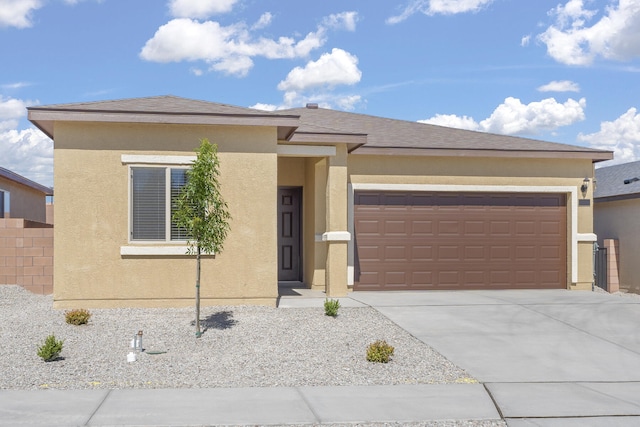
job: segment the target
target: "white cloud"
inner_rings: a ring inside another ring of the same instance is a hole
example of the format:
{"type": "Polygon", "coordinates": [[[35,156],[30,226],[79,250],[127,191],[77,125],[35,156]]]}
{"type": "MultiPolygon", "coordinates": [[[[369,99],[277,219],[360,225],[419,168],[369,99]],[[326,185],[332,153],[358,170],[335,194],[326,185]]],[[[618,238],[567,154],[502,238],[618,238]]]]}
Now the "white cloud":
{"type": "Polygon", "coordinates": [[[260,103],[256,103],[256,104],[249,107],[250,108],[266,111],[274,111],[278,110],[279,107],[277,105],[271,104],[260,103]]]}
{"type": "Polygon", "coordinates": [[[396,24],[405,20],[414,14],[419,12],[429,16],[432,16],[437,14],[448,15],[471,12],[477,12],[486,6],[493,2],[493,0],[411,0],[399,15],[390,17],[385,21],[389,24],[396,24]]]}
{"type": "Polygon", "coordinates": [[[231,11],[237,0],[170,0],[169,5],[170,13],[177,18],[206,18],[213,15],[227,13],[231,11]]]}
{"type": "Polygon", "coordinates": [[[290,71],[285,80],[281,81],[278,86],[278,89],[286,91],[299,91],[308,89],[314,87],[322,86],[333,87],[337,85],[352,85],[360,81],[362,74],[357,65],[358,61],[357,57],[341,49],[335,48],[329,53],[325,53],[316,61],[309,61],[304,68],[297,67],[290,71]]]}
{"type": "Polygon", "coordinates": [[[541,86],[537,88],[538,91],[543,92],[580,92],[580,88],[578,84],[574,82],[566,80],[561,81],[552,81],[549,83],[541,86]]]}
{"type": "Polygon", "coordinates": [[[283,103],[279,105],[262,103],[257,103],[249,107],[261,110],[272,111],[301,107],[309,103],[316,103],[322,108],[346,110],[347,111],[355,109],[356,105],[362,102],[362,98],[358,95],[338,94],[331,92],[331,91],[313,94],[306,94],[292,91],[284,93],[283,103]]]}
{"type": "Polygon", "coordinates": [[[175,19],[160,27],[152,38],[146,42],[140,53],[140,57],[145,60],[159,62],[202,61],[210,64],[210,69],[240,76],[246,75],[253,66],[253,57],[260,56],[270,59],[297,58],[305,58],[312,51],[322,46],[326,41],[326,33],[328,28],[341,28],[350,29],[354,27],[358,15],[354,12],[346,12],[341,14],[332,15],[323,21],[314,32],[309,32],[304,38],[296,40],[290,37],[280,37],[276,39],[261,37],[254,37],[247,25],[242,22],[227,26],[221,26],[218,22],[210,21],[201,22],[185,18],[175,19]]]}
{"type": "Polygon", "coordinates": [[[25,82],[18,82],[14,83],[11,83],[0,85],[0,89],[1,88],[5,90],[9,90],[20,89],[26,87],[31,86],[31,83],[25,82]]]}
{"type": "Polygon", "coordinates": [[[470,130],[480,130],[480,125],[473,118],[466,116],[449,115],[441,114],[436,114],[435,116],[429,119],[423,120],[419,120],[419,122],[424,123],[454,128],[470,130]]]}
{"type": "Polygon", "coordinates": [[[586,26],[598,13],[598,11],[585,9],[583,0],[570,0],[563,7],[562,3],[548,13],[556,18],[555,24],[550,26],[546,31],[538,35],[538,39],[546,45],[548,54],[557,61],[569,65],[589,65],[598,57],[610,60],[628,60],[640,56],[640,0],[620,0],[605,8],[604,12],[599,21],[590,26],[586,26]]]}
{"type": "Polygon", "coordinates": [[[2,152],[2,158],[0,166],[13,171],[43,185],[49,186],[53,186],[53,142],[45,135],[40,131],[34,128],[22,130],[11,130],[4,132],[0,132],[0,152],[2,152]]]}
{"type": "Polygon", "coordinates": [[[255,30],[262,29],[268,27],[271,23],[273,19],[273,15],[269,12],[266,12],[262,14],[257,22],[253,24],[252,28],[250,29],[255,30]]]}
{"type": "Polygon", "coordinates": [[[601,149],[609,150],[614,152],[614,159],[611,163],[623,163],[631,161],[640,160],[640,113],[634,108],[630,108],[629,110],[613,121],[606,121],[601,123],[600,131],[590,134],[583,135],[581,132],[578,136],[578,140],[589,143],[590,147],[601,149]]]}
{"type": "Polygon", "coordinates": [[[17,127],[20,119],[26,115],[26,107],[37,104],[37,102],[20,100],[11,98],[5,98],[0,95],[0,132],[9,130],[17,127]]]}
{"type": "Polygon", "coordinates": [[[521,40],[521,46],[524,47],[528,46],[530,44],[531,36],[532,35],[525,35],[527,36],[523,36],[521,40]]]}
{"type": "Polygon", "coordinates": [[[33,11],[43,7],[43,0],[0,0],[0,27],[7,27],[26,28],[32,26],[31,16],[33,11]]]}
{"type": "Polygon", "coordinates": [[[542,131],[549,131],[584,120],[584,110],[587,101],[583,98],[578,101],[569,98],[565,103],[558,103],[554,98],[550,98],[525,104],[516,98],[509,97],[495,109],[490,117],[479,122],[470,117],[464,116],[460,117],[455,115],[438,115],[426,120],[420,120],[420,122],[480,131],[509,135],[536,134],[542,131]]]}
{"type": "Polygon", "coordinates": [[[8,169],[39,183],[50,186],[53,182],[53,142],[40,131],[34,128],[23,130],[16,130],[20,119],[27,115],[27,106],[38,104],[34,101],[27,101],[0,96],[0,154],[0,166],[8,169]]]}
{"type": "Polygon", "coordinates": [[[324,27],[330,28],[336,30],[344,30],[353,32],[356,28],[356,24],[358,20],[357,12],[352,11],[329,15],[322,20],[324,27]]]}
{"type": "Polygon", "coordinates": [[[558,103],[553,97],[523,105],[519,99],[511,97],[505,99],[505,102],[496,108],[490,117],[480,122],[482,129],[488,132],[507,134],[535,134],[543,130],[552,130],[584,120],[584,110],[587,101],[583,98],[578,101],[569,98],[565,103],[558,103]]]}

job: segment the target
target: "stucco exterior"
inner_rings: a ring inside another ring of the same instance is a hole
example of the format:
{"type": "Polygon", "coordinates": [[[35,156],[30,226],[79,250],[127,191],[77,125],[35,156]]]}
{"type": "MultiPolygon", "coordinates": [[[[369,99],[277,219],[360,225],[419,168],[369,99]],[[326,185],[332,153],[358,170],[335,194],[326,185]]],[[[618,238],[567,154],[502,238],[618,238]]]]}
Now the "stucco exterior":
{"type": "Polygon", "coordinates": [[[608,247],[607,254],[608,275],[610,280],[609,285],[627,292],[640,293],[640,227],[638,219],[640,215],[640,161],[636,161],[603,167],[596,170],[596,175],[598,184],[594,197],[594,230],[597,235],[599,247],[608,247]]]}
{"type": "Polygon", "coordinates": [[[123,163],[122,155],[152,155],[160,159],[167,156],[193,156],[201,138],[207,138],[218,145],[221,168],[221,185],[232,216],[231,229],[223,253],[205,259],[202,265],[202,304],[232,304],[240,302],[252,304],[273,304],[277,295],[277,278],[272,266],[276,264],[274,224],[276,219],[273,207],[276,188],[273,184],[277,179],[276,133],[273,128],[210,127],[204,128],[183,126],[145,125],[116,126],[112,125],[62,123],[56,131],[55,164],[56,205],[66,207],[57,209],[54,240],[58,254],[55,259],[54,295],[57,307],[75,306],[79,300],[87,307],[106,305],[127,306],[132,305],[171,306],[192,304],[196,258],[184,255],[122,255],[122,248],[165,246],[161,244],[135,244],[128,240],[129,168],[132,164],[123,163]],[[77,191],[80,182],[83,190],[77,191]]]}
{"type": "MultiPolygon", "coordinates": [[[[461,156],[460,152],[422,147],[419,152],[366,152],[367,136],[356,129],[328,130],[315,125],[306,127],[298,111],[270,114],[172,98],[163,98],[138,101],[125,100],[127,115],[115,109],[112,103],[30,108],[30,119],[54,138],[56,204],[54,300],[55,307],[172,306],[191,305],[194,299],[195,259],[186,255],[184,242],[138,242],[130,240],[131,168],[141,166],[175,165],[188,166],[202,137],[218,145],[221,170],[221,190],[233,218],[223,253],[203,260],[201,296],[203,305],[232,304],[275,304],[278,296],[278,218],[276,206],[278,188],[301,188],[301,286],[324,291],[331,297],[345,296],[353,284],[354,255],[353,228],[353,194],[360,189],[411,189],[448,192],[545,192],[566,194],[567,211],[567,289],[592,289],[592,189],[580,190],[585,180],[593,179],[593,161],[611,157],[608,152],[560,147],[548,144],[543,152],[530,151],[528,140],[521,151],[499,151],[492,146],[494,137],[478,135],[490,142],[485,152],[461,156]],[[154,111],[160,106],[183,109],[169,113],[154,111]],[[190,108],[205,108],[209,116],[190,108]],[[142,101],[144,108],[130,113],[142,101]]],[[[477,133],[454,135],[477,138],[477,133]]],[[[417,128],[445,132],[437,127],[417,128]]],[[[401,145],[413,136],[399,139],[401,145]]]]}
{"type": "Polygon", "coordinates": [[[640,211],[640,197],[630,199],[596,203],[594,210],[594,227],[598,236],[598,245],[604,246],[604,239],[616,239],[619,243],[619,257],[618,270],[619,288],[628,292],[640,293],[640,227],[639,223],[640,211]]]}

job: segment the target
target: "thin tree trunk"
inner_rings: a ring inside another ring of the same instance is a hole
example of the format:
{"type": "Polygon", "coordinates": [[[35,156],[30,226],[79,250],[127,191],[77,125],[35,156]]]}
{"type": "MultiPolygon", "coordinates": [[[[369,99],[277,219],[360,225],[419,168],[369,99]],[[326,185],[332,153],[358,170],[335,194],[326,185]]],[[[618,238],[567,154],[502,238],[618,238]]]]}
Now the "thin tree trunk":
{"type": "Polygon", "coordinates": [[[202,336],[200,325],[200,283],[201,261],[201,249],[199,245],[197,248],[197,255],[196,259],[197,261],[196,284],[196,316],[195,320],[196,328],[196,337],[199,338],[202,336]]]}

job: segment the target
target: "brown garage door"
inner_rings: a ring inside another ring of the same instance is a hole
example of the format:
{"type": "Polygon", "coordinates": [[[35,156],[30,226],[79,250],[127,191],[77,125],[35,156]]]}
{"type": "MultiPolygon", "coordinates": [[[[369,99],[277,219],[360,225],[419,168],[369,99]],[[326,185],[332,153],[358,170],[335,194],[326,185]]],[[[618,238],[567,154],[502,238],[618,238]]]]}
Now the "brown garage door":
{"type": "Polygon", "coordinates": [[[566,243],[566,196],[562,194],[539,194],[388,192],[360,191],[355,193],[354,213],[355,229],[355,290],[501,289],[524,288],[566,288],[566,243]]]}

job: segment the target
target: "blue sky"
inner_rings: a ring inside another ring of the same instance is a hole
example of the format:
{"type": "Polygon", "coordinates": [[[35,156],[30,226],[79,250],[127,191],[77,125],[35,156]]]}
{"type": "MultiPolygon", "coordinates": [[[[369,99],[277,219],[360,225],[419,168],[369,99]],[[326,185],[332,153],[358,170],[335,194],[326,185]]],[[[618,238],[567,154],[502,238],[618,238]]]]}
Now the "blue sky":
{"type": "Polygon", "coordinates": [[[367,114],[613,150],[618,162],[640,160],[640,0],[326,0],[319,2],[284,0],[0,0],[0,165],[46,185],[53,185],[53,143],[25,119],[27,106],[105,100],[170,94],[197,99],[272,110],[302,106],[314,101],[322,106],[367,114]]]}

